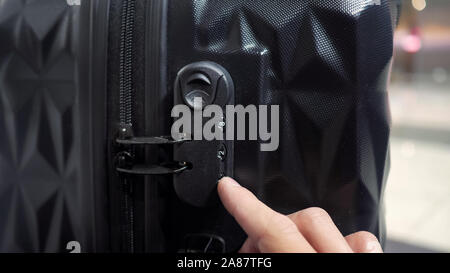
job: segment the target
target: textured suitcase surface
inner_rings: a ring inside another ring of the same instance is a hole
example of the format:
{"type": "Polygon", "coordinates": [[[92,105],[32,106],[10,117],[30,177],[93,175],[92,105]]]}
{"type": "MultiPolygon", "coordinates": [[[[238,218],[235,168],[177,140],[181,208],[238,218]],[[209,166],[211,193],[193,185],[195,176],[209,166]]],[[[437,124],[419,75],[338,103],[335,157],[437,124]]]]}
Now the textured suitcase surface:
{"type": "MultiPolygon", "coordinates": [[[[149,252],[170,251],[236,251],[244,241],[245,234],[219,203],[213,190],[217,180],[197,178],[186,180],[186,174],[159,176],[120,175],[116,170],[122,147],[117,144],[118,124],[129,126],[137,137],[169,135],[173,120],[170,113],[176,99],[175,84],[178,72],[187,65],[201,61],[215,62],[227,70],[234,82],[234,103],[244,105],[280,105],[280,146],[275,152],[261,152],[259,141],[235,141],[232,159],[232,175],[274,209],[286,214],[315,205],[326,209],[344,234],[362,230],[371,231],[382,239],[384,235],[383,192],[389,165],[389,116],[387,86],[392,54],[392,37],[397,14],[396,1],[346,0],[228,0],[90,0],[0,0],[0,252],[55,252],[76,250],[79,245],[83,252],[106,251],[149,252]],[[193,195],[215,201],[205,205],[193,202],[193,195]],[[129,89],[129,97],[122,95],[129,89]]],[[[179,159],[180,145],[151,146],[126,148],[133,153],[133,160],[153,164],[179,159]]],[[[197,159],[192,168],[215,169],[214,162],[197,159]]]]}
{"type": "MultiPolygon", "coordinates": [[[[280,105],[280,148],[274,152],[260,152],[258,142],[235,142],[234,159],[234,178],[257,194],[259,198],[279,212],[289,213],[312,206],[326,208],[344,235],[364,229],[384,238],[383,191],[389,168],[389,139],[390,117],[388,106],[387,84],[392,55],[392,39],[396,13],[395,3],[388,1],[333,1],[170,1],[168,16],[168,82],[173,82],[177,71],[187,64],[200,60],[214,61],[225,67],[234,79],[236,104],[249,105],[280,105]]],[[[224,236],[229,251],[237,249],[243,236],[226,216],[220,217],[222,209],[216,209],[216,217],[208,211],[194,209],[186,213],[184,205],[172,212],[188,231],[201,230],[224,236]]],[[[214,183],[214,181],[198,181],[198,183],[214,183]]],[[[182,235],[178,230],[173,235],[182,235]]]]}
{"type": "MultiPolygon", "coordinates": [[[[101,93],[101,89],[93,90],[90,85],[90,77],[102,75],[92,71],[89,57],[96,53],[89,47],[93,31],[91,26],[93,9],[107,11],[106,7],[96,7],[96,1],[84,6],[68,5],[68,1],[48,0],[1,0],[0,5],[0,171],[0,252],[60,252],[79,251],[92,251],[105,249],[103,241],[109,229],[103,225],[106,190],[102,188],[101,174],[93,168],[101,168],[103,159],[96,163],[93,153],[102,142],[102,133],[96,135],[91,124],[104,114],[100,110],[104,102],[104,97],[101,93]],[[93,95],[100,99],[99,114],[92,115],[92,105],[99,100],[92,99],[93,95]],[[96,235],[96,229],[104,230],[96,235]]],[[[99,24],[105,25],[107,17],[98,12],[99,24]]],[[[101,37],[96,40],[101,48],[101,37]]]]}

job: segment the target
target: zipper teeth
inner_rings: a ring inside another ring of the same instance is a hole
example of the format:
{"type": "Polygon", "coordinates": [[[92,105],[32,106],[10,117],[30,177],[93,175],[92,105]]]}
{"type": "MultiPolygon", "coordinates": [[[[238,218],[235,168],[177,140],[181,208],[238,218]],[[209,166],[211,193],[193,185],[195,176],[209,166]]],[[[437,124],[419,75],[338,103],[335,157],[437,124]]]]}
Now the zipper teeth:
{"type": "Polygon", "coordinates": [[[132,124],[132,108],[133,88],[132,81],[133,49],[135,6],[135,0],[123,0],[123,11],[121,27],[120,63],[120,123],[132,124]]]}
{"type": "MultiPolygon", "coordinates": [[[[120,52],[120,84],[119,107],[119,115],[120,123],[130,125],[132,124],[132,112],[133,90],[133,76],[132,72],[133,64],[133,42],[135,10],[135,0],[123,0],[122,11],[121,33],[120,52]]],[[[133,186],[127,178],[123,178],[122,182],[123,190],[123,201],[124,233],[126,240],[126,246],[130,252],[134,252],[134,210],[133,201],[131,196],[133,191],[133,186]]]]}

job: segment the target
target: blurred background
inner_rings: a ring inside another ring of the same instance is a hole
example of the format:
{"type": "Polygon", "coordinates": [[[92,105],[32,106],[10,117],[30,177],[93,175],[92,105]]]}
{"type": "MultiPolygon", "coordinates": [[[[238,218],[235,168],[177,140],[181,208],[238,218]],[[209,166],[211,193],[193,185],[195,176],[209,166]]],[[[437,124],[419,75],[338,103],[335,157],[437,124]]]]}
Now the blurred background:
{"type": "Polygon", "coordinates": [[[395,35],[395,52],[391,83],[389,90],[393,123],[391,146],[391,172],[386,189],[385,202],[386,207],[387,237],[386,252],[450,252],[450,0],[403,0],[403,8],[399,26],[395,35]]]}

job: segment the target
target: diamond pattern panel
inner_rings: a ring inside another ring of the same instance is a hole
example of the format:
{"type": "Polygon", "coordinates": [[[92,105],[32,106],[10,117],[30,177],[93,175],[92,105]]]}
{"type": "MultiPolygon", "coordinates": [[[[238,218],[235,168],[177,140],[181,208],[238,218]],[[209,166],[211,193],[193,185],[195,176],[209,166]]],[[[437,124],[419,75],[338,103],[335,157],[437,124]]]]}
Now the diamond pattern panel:
{"type": "Polygon", "coordinates": [[[80,222],[81,213],[75,213],[69,209],[82,206],[76,192],[80,182],[79,170],[70,163],[79,160],[75,151],[80,149],[78,142],[74,141],[78,122],[76,109],[77,95],[77,65],[75,47],[71,37],[78,21],[78,8],[68,7],[66,1],[54,0],[0,0],[0,171],[0,252],[57,252],[64,251],[66,242],[76,240],[81,235],[76,224],[80,222]]]}
{"type": "Polygon", "coordinates": [[[383,0],[379,6],[368,0],[305,0],[291,1],[241,0],[219,1],[194,0],[187,3],[177,3],[175,8],[183,11],[172,11],[170,18],[183,18],[172,21],[172,30],[186,34],[179,36],[170,33],[172,70],[185,66],[187,55],[191,60],[206,59],[218,62],[228,69],[236,84],[236,104],[279,104],[281,112],[280,123],[280,146],[277,152],[260,153],[258,145],[246,142],[236,142],[235,176],[242,183],[257,192],[259,196],[277,210],[287,213],[311,206],[319,206],[328,210],[345,234],[361,229],[368,230],[382,236],[382,194],[388,171],[388,153],[390,125],[390,115],[388,107],[387,80],[392,57],[392,41],[395,12],[391,1],[383,0]]]}

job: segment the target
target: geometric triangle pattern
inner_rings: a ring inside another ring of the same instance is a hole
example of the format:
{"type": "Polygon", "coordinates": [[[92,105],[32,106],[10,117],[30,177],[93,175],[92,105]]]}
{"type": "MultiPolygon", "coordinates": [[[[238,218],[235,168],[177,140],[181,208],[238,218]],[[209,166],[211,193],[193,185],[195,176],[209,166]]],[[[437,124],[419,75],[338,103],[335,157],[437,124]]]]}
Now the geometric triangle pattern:
{"type": "MultiPolygon", "coordinates": [[[[252,190],[268,205],[280,212],[289,213],[313,206],[326,208],[344,235],[364,229],[383,238],[383,192],[389,168],[389,147],[390,119],[387,85],[391,63],[394,17],[391,1],[383,0],[376,6],[372,0],[308,0],[264,1],[260,0],[188,1],[170,0],[168,15],[168,70],[172,76],[189,61],[210,60],[222,64],[234,78],[236,104],[280,105],[280,145],[278,151],[261,153],[259,143],[235,142],[234,176],[241,183],[252,190]]],[[[79,51],[81,18],[80,7],[69,6],[65,0],[0,0],[0,252],[62,252],[70,241],[80,241],[83,250],[93,236],[93,217],[87,206],[92,203],[93,192],[88,170],[81,170],[82,162],[81,151],[88,148],[82,146],[81,118],[80,107],[80,84],[78,80],[81,69],[79,51]]],[[[214,215],[205,218],[202,209],[197,226],[217,227],[220,220],[214,215]],[[201,221],[213,221],[209,225],[201,221]]],[[[230,235],[232,248],[242,242],[230,235]]],[[[220,226],[224,234],[230,226],[220,226]]]]}
{"type": "Polygon", "coordinates": [[[52,0],[2,0],[0,6],[0,93],[0,252],[65,252],[67,242],[81,240],[80,228],[77,223],[81,222],[81,213],[77,211],[82,206],[77,188],[81,186],[78,166],[80,143],[73,138],[77,133],[77,67],[75,45],[72,35],[76,31],[79,9],[68,7],[66,1],[52,0]]]}
{"type": "Polygon", "coordinates": [[[236,104],[280,104],[280,146],[276,152],[261,153],[258,146],[244,142],[236,142],[235,151],[242,151],[235,159],[235,177],[242,183],[257,193],[262,200],[279,211],[289,213],[312,206],[320,206],[328,211],[344,234],[362,230],[368,230],[383,238],[383,189],[389,169],[389,151],[390,117],[387,88],[393,49],[394,8],[390,1],[382,0],[379,6],[368,0],[352,0],[252,1],[233,0],[229,1],[195,1],[178,6],[192,11],[192,23],[182,11],[172,13],[173,18],[187,18],[173,23],[173,31],[181,29],[193,35],[191,47],[185,35],[182,43],[174,33],[170,37],[172,57],[175,68],[183,65],[175,61],[189,55],[193,59],[199,58],[216,60],[229,70],[235,84],[236,104]]]}

